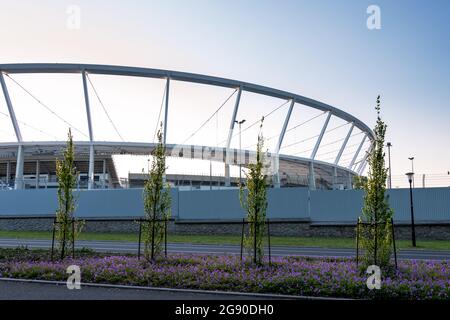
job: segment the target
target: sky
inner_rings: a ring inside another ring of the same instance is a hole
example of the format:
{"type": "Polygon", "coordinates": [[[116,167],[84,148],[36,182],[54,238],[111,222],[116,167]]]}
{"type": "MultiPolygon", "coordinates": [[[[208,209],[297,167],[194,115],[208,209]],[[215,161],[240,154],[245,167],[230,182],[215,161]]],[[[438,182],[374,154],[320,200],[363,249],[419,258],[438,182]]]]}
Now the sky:
{"type": "MultiPolygon", "coordinates": [[[[376,95],[381,94],[382,117],[388,125],[386,139],[391,142],[392,172],[398,179],[412,168],[408,157],[414,156],[415,173],[446,174],[450,168],[450,58],[450,2],[445,0],[425,1],[348,1],[232,1],[173,0],[167,1],[64,1],[60,0],[14,1],[0,0],[0,63],[53,62],[111,64],[178,70],[246,81],[292,92],[324,102],[348,112],[373,128],[376,119],[375,106],[376,95]],[[380,8],[380,29],[369,29],[367,9],[371,4],[380,8]]],[[[161,80],[124,78],[90,75],[93,84],[114,123],[126,141],[153,141],[165,83],[161,80]]],[[[173,82],[171,87],[168,142],[181,142],[210,116],[234,90],[173,82]]],[[[76,75],[29,76],[10,75],[62,117],[79,129],[74,135],[79,141],[87,138],[80,132],[87,132],[80,77],[76,75]]],[[[55,118],[10,79],[5,77],[25,135],[32,140],[54,140],[57,135],[62,141],[68,124],[55,118]]],[[[318,115],[300,131],[293,130],[284,138],[285,153],[307,156],[313,142],[295,143],[319,132],[325,118],[318,111],[296,106],[288,128],[318,115]]],[[[235,95],[189,143],[220,144],[226,136],[235,95]]],[[[286,101],[244,93],[237,118],[253,123],[286,101]]],[[[90,87],[96,140],[118,140],[119,136],[112,125],[90,87]]],[[[334,118],[328,128],[342,126],[324,137],[321,159],[334,158],[333,151],[340,146],[332,142],[347,133],[348,125],[334,118]]],[[[266,138],[278,134],[287,111],[285,104],[269,117],[263,128],[266,138]]],[[[9,120],[0,114],[0,141],[15,141],[9,120]]],[[[257,125],[242,133],[242,147],[255,144],[257,125]]],[[[347,162],[361,137],[356,130],[348,144],[347,162]]],[[[127,160],[121,163],[122,171],[139,171],[143,159],[137,164],[127,160]]],[[[3,96],[0,102],[0,112],[6,112],[3,96]]],[[[268,139],[268,148],[273,148],[276,139],[268,139]]],[[[238,137],[233,137],[232,146],[238,146],[238,137]]]]}

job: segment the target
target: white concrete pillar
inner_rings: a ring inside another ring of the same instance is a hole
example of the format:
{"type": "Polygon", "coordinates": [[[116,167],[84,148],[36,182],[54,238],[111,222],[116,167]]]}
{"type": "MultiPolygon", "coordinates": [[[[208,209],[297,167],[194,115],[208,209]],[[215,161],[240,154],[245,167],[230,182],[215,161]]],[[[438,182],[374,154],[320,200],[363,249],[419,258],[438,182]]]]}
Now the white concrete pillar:
{"type": "Polygon", "coordinates": [[[333,167],[333,189],[336,190],[337,188],[337,168],[335,167],[333,167]]]}
{"type": "Polygon", "coordinates": [[[11,172],[10,174],[11,168],[10,161],[7,161],[6,174],[6,184],[9,185],[10,176],[11,172]]]}
{"type": "Polygon", "coordinates": [[[310,162],[309,171],[309,189],[311,190],[315,190],[316,188],[315,180],[314,165],[312,161],[310,162]]]}
{"type": "Polygon", "coordinates": [[[36,167],[35,184],[35,188],[38,189],[39,189],[40,177],[40,162],[38,159],[36,162],[36,167]]]}
{"type": "Polygon", "coordinates": [[[90,147],[89,160],[88,185],[88,188],[89,190],[94,189],[94,166],[95,162],[94,157],[94,147],[91,143],[90,147]]]}
{"type": "Polygon", "coordinates": [[[229,164],[225,164],[225,168],[224,166],[225,171],[224,176],[225,174],[225,186],[230,186],[231,184],[230,172],[230,168],[229,164]]]}
{"type": "Polygon", "coordinates": [[[16,167],[15,181],[15,185],[14,187],[16,190],[21,189],[23,189],[24,185],[23,180],[24,160],[23,150],[23,146],[19,145],[18,149],[16,167]]]}
{"type": "Polygon", "coordinates": [[[106,159],[104,159],[103,162],[103,168],[102,183],[102,188],[105,189],[106,187],[106,159]]]}

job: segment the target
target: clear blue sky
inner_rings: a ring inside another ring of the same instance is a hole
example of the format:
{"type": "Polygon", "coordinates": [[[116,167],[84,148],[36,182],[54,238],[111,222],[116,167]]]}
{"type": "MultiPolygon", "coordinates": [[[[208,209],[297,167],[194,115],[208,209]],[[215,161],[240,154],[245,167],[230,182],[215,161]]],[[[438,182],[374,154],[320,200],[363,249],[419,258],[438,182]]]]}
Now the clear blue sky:
{"type": "Polygon", "coordinates": [[[373,127],[375,117],[374,104],[377,93],[382,95],[382,114],[388,125],[387,137],[393,144],[392,154],[394,174],[404,174],[410,167],[408,156],[415,155],[415,172],[446,173],[450,168],[450,18],[450,1],[443,0],[425,1],[233,1],[185,1],[49,1],[14,1],[0,0],[2,16],[0,23],[0,63],[21,62],[80,62],[155,67],[209,74],[252,82],[294,92],[323,101],[347,111],[373,127]],[[73,3],[81,8],[81,30],[70,30],[66,27],[67,7],[73,3]],[[367,7],[373,3],[381,8],[381,30],[370,30],[366,27],[367,7]]]}

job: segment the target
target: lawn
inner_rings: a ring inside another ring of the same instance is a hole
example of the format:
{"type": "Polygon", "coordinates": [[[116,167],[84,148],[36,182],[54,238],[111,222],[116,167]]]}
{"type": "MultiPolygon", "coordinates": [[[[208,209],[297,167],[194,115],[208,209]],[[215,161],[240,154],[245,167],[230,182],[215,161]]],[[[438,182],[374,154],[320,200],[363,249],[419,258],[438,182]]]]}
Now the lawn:
{"type": "MultiPolygon", "coordinates": [[[[312,247],[337,248],[355,248],[355,239],[351,238],[315,237],[293,237],[271,236],[271,245],[299,246],[312,247]]],[[[168,234],[168,241],[174,243],[212,244],[240,244],[240,236],[230,235],[180,235],[168,234]]],[[[134,233],[81,233],[78,240],[105,240],[128,241],[138,241],[138,235],[134,233]]],[[[0,238],[47,239],[51,239],[51,232],[39,231],[0,231],[0,238]]],[[[417,249],[425,249],[450,250],[450,240],[423,240],[417,239],[417,249]]],[[[397,248],[410,249],[412,248],[410,240],[397,240],[397,248]]]]}
{"type": "Polygon", "coordinates": [[[214,290],[280,294],[304,296],[337,297],[364,299],[450,300],[450,263],[446,261],[400,261],[398,270],[390,274],[382,275],[380,290],[369,290],[366,285],[367,275],[357,268],[354,260],[346,258],[277,257],[272,259],[272,266],[266,262],[258,266],[233,256],[169,255],[167,259],[160,259],[153,263],[148,262],[143,259],[138,260],[136,256],[96,256],[91,254],[83,255],[76,259],[68,259],[54,262],[42,258],[34,259],[32,253],[23,249],[0,249],[0,277],[67,281],[66,268],[70,265],[79,265],[81,270],[81,282],[88,283],[121,284],[139,286],[214,290]]]}

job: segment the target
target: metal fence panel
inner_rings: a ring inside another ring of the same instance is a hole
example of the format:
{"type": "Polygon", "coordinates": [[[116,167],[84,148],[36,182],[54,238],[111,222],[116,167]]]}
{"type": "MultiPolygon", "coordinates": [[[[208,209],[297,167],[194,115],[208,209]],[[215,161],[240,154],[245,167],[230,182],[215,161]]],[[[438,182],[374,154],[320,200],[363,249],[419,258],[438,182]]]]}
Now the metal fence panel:
{"type": "MultiPolygon", "coordinates": [[[[267,217],[273,219],[301,219],[310,218],[313,223],[354,223],[362,211],[364,192],[360,190],[309,191],[305,188],[281,188],[268,190],[268,198],[269,202],[267,217]]],[[[182,191],[172,188],[172,218],[195,220],[215,220],[238,219],[245,217],[245,212],[242,208],[239,199],[239,190],[235,189],[221,190],[210,190],[182,191]]],[[[109,218],[143,216],[143,210],[142,188],[130,189],[84,190],[77,193],[78,201],[76,211],[78,217],[93,218],[100,217],[109,218]]],[[[53,215],[57,207],[56,189],[42,189],[38,190],[18,190],[0,191],[0,216],[16,216],[53,215]]],[[[433,222],[437,223],[450,222],[450,188],[417,188],[413,190],[415,220],[419,223],[433,222]]],[[[388,191],[390,205],[394,210],[394,221],[410,223],[409,189],[393,189],[388,191]]]]}
{"type": "MultiPolygon", "coordinates": [[[[214,220],[241,219],[246,216],[246,212],[241,206],[239,199],[239,190],[235,189],[229,190],[209,190],[183,191],[179,192],[179,218],[184,219],[193,220],[197,219],[202,220],[214,220]]],[[[279,189],[269,189],[267,194],[269,205],[268,203],[267,217],[273,219],[289,219],[308,218],[308,188],[281,188],[279,189]]]]}
{"type": "MultiPolygon", "coordinates": [[[[128,217],[143,216],[144,213],[142,188],[134,189],[112,189],[90,190],[81,190],[74,193],[77,201],[75,216],[86,218],[107,218],[128,217]]],[[[0,216],[17,216],[50,215],[55,214],[57,207],[57,189],[41,189],[39,190],[18,190],[4,191],[0,192],[0,216]]],[[[172,217],[178,217],[178,189],[171,189],[172,199],[172,217]]]]}
{"type": "MultiPolygon", "coordinates": [[[[364,191],[360,190],[337,190],[327,191],[317,190],[311,192],[311,220],[316,223],[327,222],[347,223],[350,222],[354,223],[361,214],[363,205],[364,191]]],[[[450,222],[450,188],[413,188],[414,211],[415,221],[419,223],[423,223],[432,222],[436,223],[443,222],[450,222]]],[[[410,207],[409,189],[392,189],[387,192],[389,204],[394,211],[394,221],[398,223],[407,223],[411,222],[410,207]]]]}
{"type": "Polygon", "coordinates": [[[361,190],[331,190],[327,191],[319,190],[313,190],[309,192],[311,196],[310,200],[311,220],[313,222],[336,222],[345,223],[350,222],[354,223],[360,214],[363,204],[363,200],[364,192],[361,190]]]}

